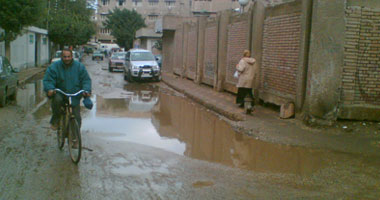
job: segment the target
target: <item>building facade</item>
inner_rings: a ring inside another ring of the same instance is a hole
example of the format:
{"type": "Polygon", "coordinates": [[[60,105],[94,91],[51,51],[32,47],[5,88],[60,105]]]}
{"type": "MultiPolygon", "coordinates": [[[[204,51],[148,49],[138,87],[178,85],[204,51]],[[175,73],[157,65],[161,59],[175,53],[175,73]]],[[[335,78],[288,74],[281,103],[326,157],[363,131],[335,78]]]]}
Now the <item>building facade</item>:
{"type": "Polygon", "coordinates": [[[98,10],[95,19],[97,26],[96,42],[111,43],[116,40],[111,35],[111,30],[104,28],[103,23],[111,11],[116,8],[123,9],[135,10],[145,18],[145,22],[149,28],[154,28],[155,23],[158,19],[162,19],[162,16],[167,15],[172,15],[184,17],[187,17],[203,15],[212,15],[219,11],[240,8],[240,6],[237,0],[98,0],[98,10]]]}
{"type": "Polygon", "coordinates": [[[191,15],[190,8],[190,0],[98,0],[98,11],[96,15],[96,21],[98,29],[96,39],[100,42],[109,43],[114,42],[115,39],[111,36],[111,30],[104,28],[102,23],[107,19],[107,15],[115,8],[124,9],[135,10],[145,18],[145,22],[147,26],[153,28],[156,20],[160,18],[164,15],[178,15],[189,16],[191,15]]]}
{"type": "MultiPolygon", "coordinates": [[[[10,61],[13,67],[20,70],[31,67],[40,66],[49,63],[49,58],[50,52],[49,45],[48,30],[42,29],[35,27],[31,26],[23,29],[23,33],[19,35],[16,39],[10,42],[10,61]]],[[[6,56],[5,42],[0,42],[0,55],[6,56]]],[[[3,31],[0,27],[0,32],[3,31]]]]}

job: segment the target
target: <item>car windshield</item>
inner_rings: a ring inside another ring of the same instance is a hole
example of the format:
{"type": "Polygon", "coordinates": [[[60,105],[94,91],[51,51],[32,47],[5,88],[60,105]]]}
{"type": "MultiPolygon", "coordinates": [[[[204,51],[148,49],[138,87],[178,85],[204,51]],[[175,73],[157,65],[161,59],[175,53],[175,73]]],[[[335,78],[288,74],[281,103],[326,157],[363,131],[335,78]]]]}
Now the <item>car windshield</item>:
{"type": "Polygon", "coordinates": [[[155,59],[152,53],[150,52],[133,52],[131,56],[131,61],[154,61],[155,59]]]}
{"type": "Polygon", "coordinates": [[[125,52],[115,52],[117,53],[113,53],[111,59],[124,59],[126,54],[125,52]]]}
{"type": "Polygon", "coordinates": [[[94,54],[101,54],[101,52],[99,51],[94,51],[94,54]]]}

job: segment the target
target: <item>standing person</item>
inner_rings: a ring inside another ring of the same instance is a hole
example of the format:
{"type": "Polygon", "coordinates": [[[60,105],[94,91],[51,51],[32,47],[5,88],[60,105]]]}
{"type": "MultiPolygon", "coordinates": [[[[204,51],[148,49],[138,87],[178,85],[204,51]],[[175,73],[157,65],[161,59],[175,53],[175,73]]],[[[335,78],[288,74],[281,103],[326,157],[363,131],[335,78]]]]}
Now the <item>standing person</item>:
{"type": "Polygon", "coordinates": [[[67,93],[75,93],[82,89],[90,93],[81,93],[84,94],[72,98],[73,112],[80,128],[81,124],[80,105],[79,107],[81,96],[88,97],[91,95],[91,79],[84,65],[77,61],[73,60],[73,52],[69,49],[63,49],[62,52],[61,60],[57,61],[53,63],[48,67],[44,76],[43,81],[44,90],[47,94],[48,98],[52,100],[51,104],[52,112],[52,116],[50,122],[52,130],[57,130],[59,121],[61,114],[61,107],[64,105],[65,97],[63,94],[57,93],[54,89],[58,88],[67,93]]]}
{"type": "MultiPolygon", "coordinates": [[[[243,57],[236,66],[236,70],[238,71],[238,81],[237,85],[238,91],[236,101],[237,104],[239,104],[239,107],[244,107],[244,98],[248,95],[253,99],[252,89],[254,80],[257,75],[256,76],[257,69],[256,60],[253,58],[251,58],[251,54],[249,50],[244,50],[243,57]]],[[[252,100],[252,107],[254,103],[252,100]]]]}

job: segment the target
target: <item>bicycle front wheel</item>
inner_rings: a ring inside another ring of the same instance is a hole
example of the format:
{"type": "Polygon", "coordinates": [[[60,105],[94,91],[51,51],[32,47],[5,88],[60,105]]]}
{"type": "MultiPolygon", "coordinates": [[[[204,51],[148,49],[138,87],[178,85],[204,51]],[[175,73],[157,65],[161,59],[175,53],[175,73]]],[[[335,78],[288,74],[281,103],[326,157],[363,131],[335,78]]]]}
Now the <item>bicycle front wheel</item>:
{"type": "Polygon", "coordinates": [[[74,119],[70,119],[69,127],[68,142],[70,156],[73,163],[77,164],[80,160],[81,156],[81,152],[82,148],[81,141],[80,129],[78,124],[76,120],[74,119]]]}

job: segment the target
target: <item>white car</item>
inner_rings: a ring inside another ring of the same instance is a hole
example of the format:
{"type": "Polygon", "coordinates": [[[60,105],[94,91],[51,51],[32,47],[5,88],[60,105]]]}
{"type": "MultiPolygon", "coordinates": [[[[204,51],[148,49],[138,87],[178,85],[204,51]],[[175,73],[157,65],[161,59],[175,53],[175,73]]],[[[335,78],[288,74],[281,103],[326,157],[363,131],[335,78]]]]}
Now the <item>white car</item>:
{"type": "Polygon", "coordinates": [[[135,80],[152,79],[156,81],[160,81],[161,79],[161,70],[154,56],[151,51],[142,49],[132,49],[127,52],[127,53],[125,57],[124,72],[124,79],[128,81],[129,82],[131,82],[135,80]]]}
{"type": "MultiPolygon", "coordinates": [[[[63,51],[60,50],[56,51],[54,58],[51,60],[51,64],[52,63],[61,59],[61,56],[62,52],[63,51]]],[[[74,58],[74,60],[78,61],[79,63],[80,61],[80,57],[78,52],[74,51],[72,51],[74,58]]]]}

